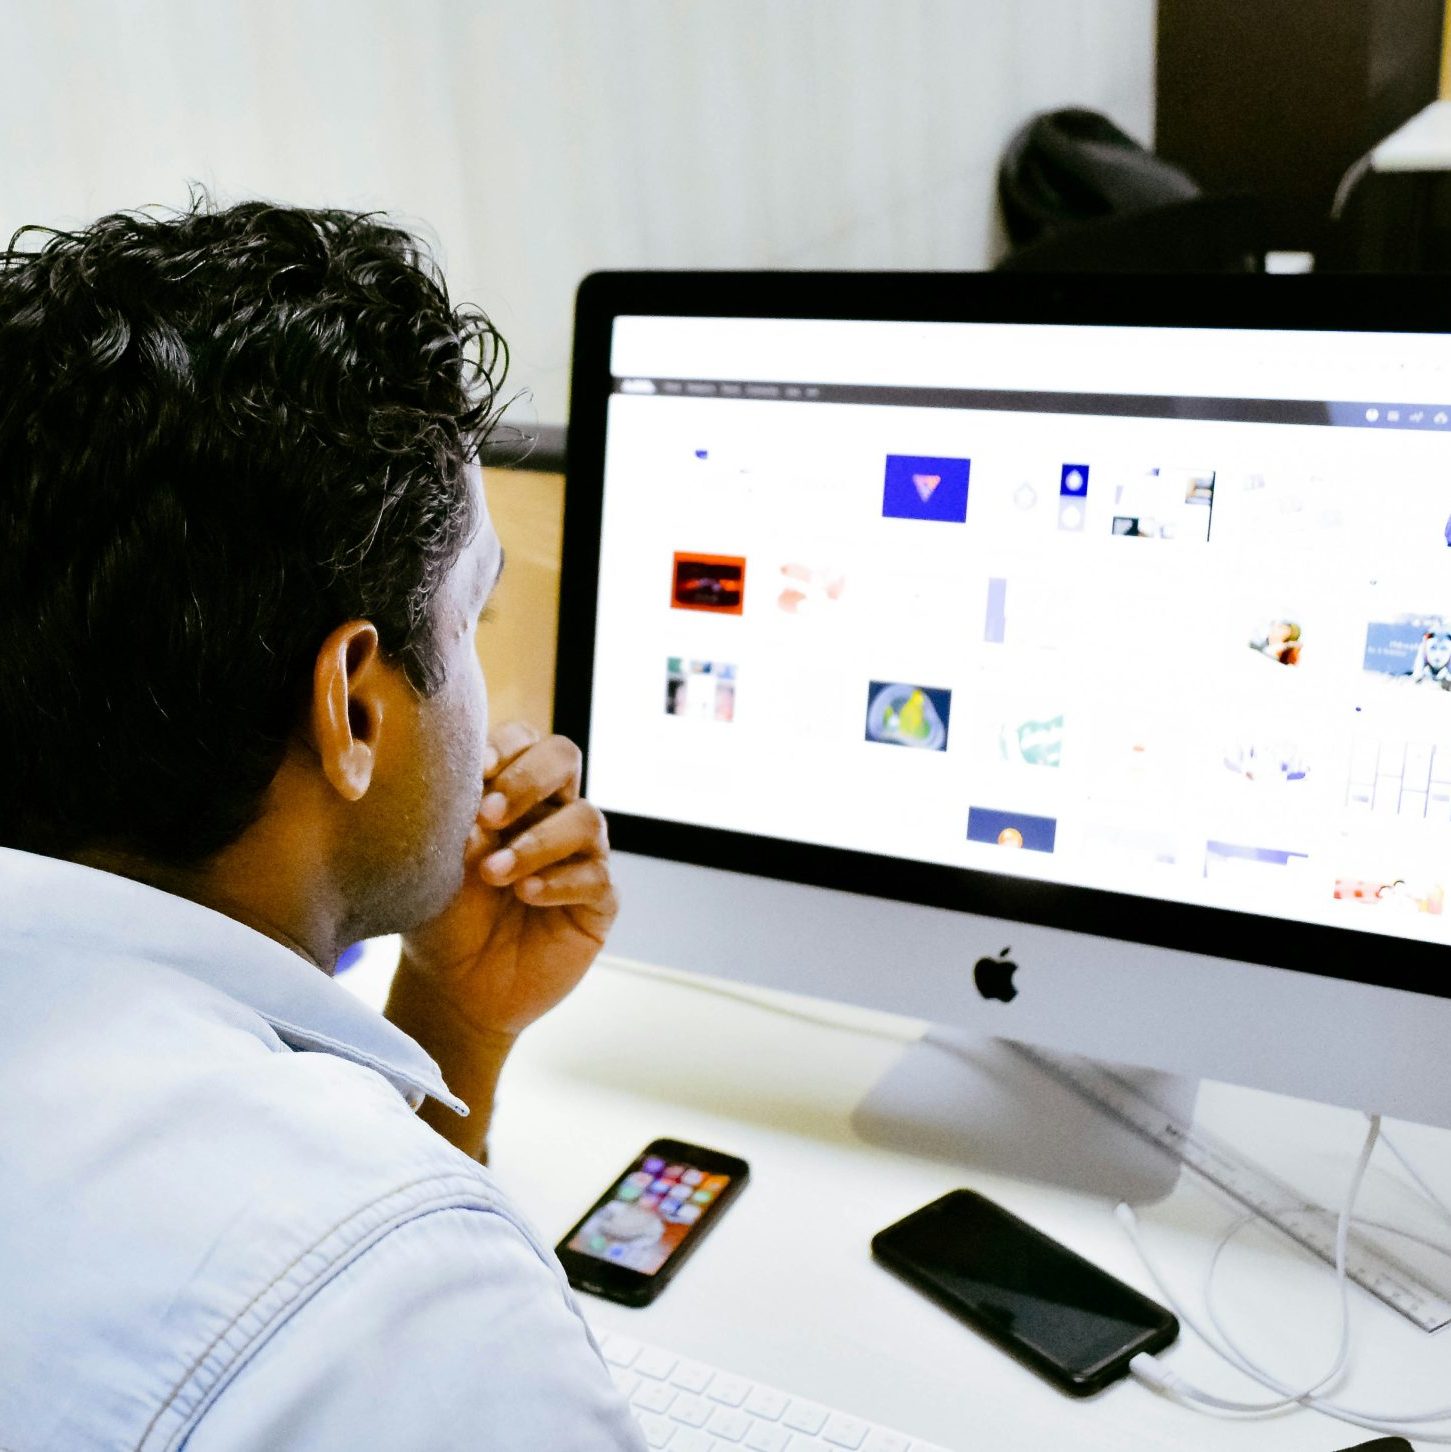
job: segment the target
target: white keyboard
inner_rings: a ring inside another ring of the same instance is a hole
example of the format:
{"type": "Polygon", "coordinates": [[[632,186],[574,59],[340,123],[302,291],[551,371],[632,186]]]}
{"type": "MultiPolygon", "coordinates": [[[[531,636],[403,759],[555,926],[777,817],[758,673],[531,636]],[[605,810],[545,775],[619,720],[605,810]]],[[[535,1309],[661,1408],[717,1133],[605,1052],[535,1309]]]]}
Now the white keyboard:
{"type": "Polygon", "coordinates": [[[762,1385],[616,1333],[604,1333],[598,1339],[616,1382],[630,1403],[650,1448],[681,1452],[863,1452],[945,1452],[941,1448],[769,1386],[762,1385]]]}

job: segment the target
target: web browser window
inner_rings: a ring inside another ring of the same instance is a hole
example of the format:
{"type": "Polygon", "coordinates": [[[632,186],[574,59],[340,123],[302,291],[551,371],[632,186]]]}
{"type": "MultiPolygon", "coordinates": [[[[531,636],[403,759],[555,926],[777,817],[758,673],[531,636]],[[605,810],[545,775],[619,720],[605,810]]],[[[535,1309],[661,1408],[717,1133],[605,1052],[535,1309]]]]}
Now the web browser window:
{"type": "Polygon", "coordinates": [[[1451,863],[1451,392],[1444,337],[1023,325],[623,318],[616,325],[608,422],[590,754],[590,793],[602,808],[675,822],[1434,941],[1447,939],[1444,895],[1451,863]]]}

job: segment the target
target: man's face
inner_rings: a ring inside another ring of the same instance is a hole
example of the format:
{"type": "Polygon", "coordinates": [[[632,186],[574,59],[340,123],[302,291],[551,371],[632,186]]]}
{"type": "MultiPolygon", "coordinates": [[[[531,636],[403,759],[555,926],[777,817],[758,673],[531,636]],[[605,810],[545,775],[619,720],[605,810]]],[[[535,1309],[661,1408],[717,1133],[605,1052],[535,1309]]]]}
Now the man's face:
{"type": "Polygon", "coordinates": [[[443,670],[443,683],[431,697],[416,693],[397,666],[398,688],[386,710],[374,782],[358,804],[358,838],[339,845],[338,868],[350,911],[352,938],[405,931],[435,916],[452,901],[462,883],[463,854],[481,802],[488,723],[487,691],[475,644],[478,622],[502,567],[502,549],[487,512],[479,469],[469,468],[478,528],[460,553],[432,603],[436,647],[443,670]]]}

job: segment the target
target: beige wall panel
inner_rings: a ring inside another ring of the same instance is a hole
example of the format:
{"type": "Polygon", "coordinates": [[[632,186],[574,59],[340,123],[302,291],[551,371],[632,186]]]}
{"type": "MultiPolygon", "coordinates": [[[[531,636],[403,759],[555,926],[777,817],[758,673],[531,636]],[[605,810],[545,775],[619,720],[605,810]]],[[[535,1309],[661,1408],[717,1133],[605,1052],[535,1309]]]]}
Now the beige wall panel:
{"type": "Polygon", "coordinates": [[[505,570],[490,607],[490,618],[481,624],[476,642],[489,686],[491,721],[496,724],[512,719],[524,719],[544,730],[550,725],[553,700],[555,635],[557,626],[564,487],[563,476],[535,472],[485,469],[485,487],[489,508],[506,553],[505,570]]]}

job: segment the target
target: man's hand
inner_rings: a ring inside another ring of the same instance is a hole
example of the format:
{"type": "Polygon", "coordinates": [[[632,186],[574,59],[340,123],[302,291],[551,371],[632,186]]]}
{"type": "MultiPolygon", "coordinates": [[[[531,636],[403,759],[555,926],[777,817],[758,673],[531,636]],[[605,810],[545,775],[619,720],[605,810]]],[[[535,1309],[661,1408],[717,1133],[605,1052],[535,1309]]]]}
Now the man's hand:
{"type": "Polygon", "coordinates": [[[403,965],[412,972],[426,974],[470,1026],[481,1032],[514,1036],[559,1002],[576,985],[601,948],[618,907],[608,868],[608,845],[603,815],[580,796],[580,750],[560,735],[542,739],[527,725],[511,722],[493,735],[480,812],[466,852],[464,885],[451,905],[438,917],[404,936],[403,965]]]}
{"type": "Polygon", "coordinates": [[[603,815],[580,796],[580,752],[563,736],[542,737],[529,726],[510,722],[491,736],[481,807],[466,851],[464,884],[452,903],[435,919],[406,934],[386,1013],[437,1058],[448,1083],[472,1108],[465,1146],[462,1126],[425,1114],[452,1141],[480,1153],[499,1068],[518,1033],[565,998],[598,955],[618,907],[608,865],[608,843],[603,815]]]}

